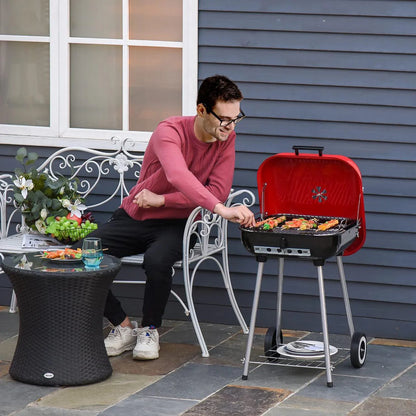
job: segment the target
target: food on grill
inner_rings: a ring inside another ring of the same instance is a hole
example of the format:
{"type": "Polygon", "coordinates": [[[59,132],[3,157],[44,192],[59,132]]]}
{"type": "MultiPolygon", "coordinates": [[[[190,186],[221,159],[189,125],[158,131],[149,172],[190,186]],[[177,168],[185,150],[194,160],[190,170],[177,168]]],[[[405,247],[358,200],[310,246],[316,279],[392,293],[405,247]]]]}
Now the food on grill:
{"type": "Polygon", "coordinates": [[[332,219],[330,220],[329,220],[324,223],[319,225],[318,228],[320,231],[324,231],[329,229],[335,226],[339,223],[338,219],[332,219]]]}
{"type": "Polygon", "coordinates": [[[277,218],[275,217],[270,217],[265,220],[257,222],[256,221],[255,227],[260,228],[264,230],[267,230],[272,229],[276,227],[280,224],[287,220],[285,216],[281,216],[277,218]]]}
{"type": "Polygon", "coordinates": [[[61,260],[70,259],[81,259],[82,255],[82,250],[79,248],[75,250],[70,248],[66,248],[63,250],[59,250],[47,251],[43,252],[42,257],[48,259],[63,259],[61,260]]]}
{"type": "Polygon", "coordinates": [[[305,230],[312,229],[317,227],[318,220],[315,218],[307,220],[308,219],[302,218],[295,218],[291,221],[287,221],[282,225],[282,229],[288,229],[293,228],[301,230],[305,230]]]}
{"type": "Polygon", "coordinates": [[[277,229],[284,230],[289,230],[289,229],[302,231],[306,230],[319,231],[324,231],[334,227],[339,224],[339,220],[335,219],[321,218],[319,219],[315,217],[310,218],[300,217],[295,217],[283,215],[278,216],[272,216],[265,219],[257,221],[254,226],[249,228],[256,230],[272,230],[276,231],[277,229]]]}

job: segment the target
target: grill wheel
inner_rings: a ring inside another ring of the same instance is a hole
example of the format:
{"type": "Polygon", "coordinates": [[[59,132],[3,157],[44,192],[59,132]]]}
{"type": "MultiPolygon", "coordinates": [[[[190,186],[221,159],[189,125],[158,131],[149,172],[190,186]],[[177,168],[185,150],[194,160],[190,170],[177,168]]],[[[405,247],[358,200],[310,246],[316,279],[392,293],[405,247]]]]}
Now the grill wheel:
{"type": "Polygon", "coordinates": [[[364,365],[367,353],[367,340],[365,334],[358,332],[354,332],[353,336],[351,340],[350,358],[352,366],[356,368],[360,368],[364,365]]]}
{"type": "MultiPolygon", "coordinates": [[[[276,350],[278,346],[276,344],[276,328],[274,327],[270,327],[267,331],[264,342],[264,353],[267,358],[268,356],[268,360],[273,362],[277,360],[280,356],[280,355],[276,350]]],[[[283,344],[283,335],[281,329],[280,332],[280,344],[283,344]]]]}

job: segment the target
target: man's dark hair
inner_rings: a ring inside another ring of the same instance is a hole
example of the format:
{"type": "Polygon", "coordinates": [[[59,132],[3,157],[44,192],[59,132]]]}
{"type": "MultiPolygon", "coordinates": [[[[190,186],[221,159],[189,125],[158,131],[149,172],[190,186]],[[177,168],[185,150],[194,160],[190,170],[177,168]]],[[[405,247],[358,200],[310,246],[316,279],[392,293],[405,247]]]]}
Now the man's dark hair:
{"type": "Polygon", "coordinates": [[[239,101],[243,99],[243,96],[237,85],[232,81],[226,77],[221,75],[215,75],[204,79],[199,88],[197,100],[197,104],[201,103],[205,106],[207,111],[210,112],[215,105],[217,101],[239,101]]]}

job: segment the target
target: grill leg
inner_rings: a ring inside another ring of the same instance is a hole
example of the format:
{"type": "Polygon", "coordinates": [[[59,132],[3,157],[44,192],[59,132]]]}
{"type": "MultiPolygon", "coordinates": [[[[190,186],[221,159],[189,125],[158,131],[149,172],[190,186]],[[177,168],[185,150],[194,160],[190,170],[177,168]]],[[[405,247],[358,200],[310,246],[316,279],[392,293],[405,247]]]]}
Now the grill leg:
{"type": "Polygon", "coordinates": [[[348,293],[343,265],[342,258],[342,256],[337,256],[337,262],[340,278],[344,301],[346,312],[347,319],[351,338],[352,338],[355,331],[352,316],[351,310],[348,293]]]}
{"type": "Polygon", "coordinates": [[[248,375],[250,358],[253,341],[255,328],[257,310],[258,308],[258,304],[261,286],[262,277],[263,273],[264,266],[264,262],[258,262],[258,268],[255,289],[253,300],[253,303],[251,316],[247,344],[245,356],[244,361],[244,366],[242,379],[247,381],[248,375]]]}
{"type": "Polygon", "coordinates": [[[327,387],[332,387],[333,386],[331,370],[330,354],[327,321],[327,317],[325,299],[324,285],[323,274],[323,270],[322,266],[317,266],[320,300],[321,316],[323,333],[324,347],[325,359],[327,382],[327,387]]]}
{"type": "Polygon", "coordinates": [[[283,279],[284,262],[284,258],[282,257],[280,258],[279,259],[279,268],[278,285],[277,302],[277,306],[276,311],[277,309],[276,324],[276,340],[275,340],[277,347],[280,343],[281,319],[282,301],[283,279]]]}

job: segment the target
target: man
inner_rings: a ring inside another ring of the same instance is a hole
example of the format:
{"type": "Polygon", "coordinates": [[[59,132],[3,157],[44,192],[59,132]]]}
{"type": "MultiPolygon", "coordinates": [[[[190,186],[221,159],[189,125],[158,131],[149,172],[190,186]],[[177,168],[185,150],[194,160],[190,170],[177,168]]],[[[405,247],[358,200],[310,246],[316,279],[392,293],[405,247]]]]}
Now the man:
{"type": "Polygon", "coordinates": [[[233,179],[235,156],[235,124],[244,117],[239,105],[243,97],[237,86],[226,77],[217,75],[203,80],[198,92],[196,116],[170,117],[158,125],[149,142],[143,161],[139,180],[108,222],[100,227],[93,235],[102,239],[103,247],[108,248],[108,253],[120,257],[144,252],[144,266],[146,281],[141,328],[129,320],[118,301],[110,291],[107,300],[104,314],[115,327],[105,340],[107,355],[114,356],[133,349],[133,358],[142,360],[159,358],[159,337],[157,328],[161,326],[162,318],[171,288],[171,268],[176,261],[182,258],[182,237],[187,218],[195,207],[201,206],[231,221],[248,226],[254,224],[254,214],[246,206],[228,207],[223,205],[230,191],[233,179]]]}

